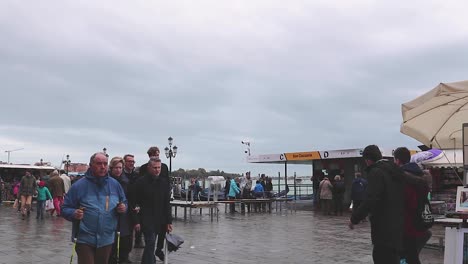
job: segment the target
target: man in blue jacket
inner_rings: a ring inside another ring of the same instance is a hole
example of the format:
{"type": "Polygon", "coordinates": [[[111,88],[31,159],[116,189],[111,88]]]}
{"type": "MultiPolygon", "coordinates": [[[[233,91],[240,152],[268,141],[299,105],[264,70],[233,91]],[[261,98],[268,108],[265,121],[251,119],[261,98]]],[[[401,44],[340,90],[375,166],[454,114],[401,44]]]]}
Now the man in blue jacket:
{"type": "Polygon", "coordinates": [[[108,175],[108,157],[103,153],[96,153],[90,157],[90,168],[86,173],[84,178],[72,185],[65,199],[62,209],[62,216],[66,219],[73,222],[72,236],[77,238],[76,250],[79,264],[91,264],[108,263],[117,227],[118,214],[126,213],[127,201],[124,192],[120,184],[114,179],[108,175]]]}

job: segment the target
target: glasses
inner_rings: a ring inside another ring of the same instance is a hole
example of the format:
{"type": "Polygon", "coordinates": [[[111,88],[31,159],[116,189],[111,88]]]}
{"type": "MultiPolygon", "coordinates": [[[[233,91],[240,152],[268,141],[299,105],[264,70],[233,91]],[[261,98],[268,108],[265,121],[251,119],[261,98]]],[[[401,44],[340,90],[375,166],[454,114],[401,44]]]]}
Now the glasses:
{"type": "Polygon", "coordinates": [[[130,161],[124,161],[127,163],[134,163],[136,162],[132,160],[130,161]]]}

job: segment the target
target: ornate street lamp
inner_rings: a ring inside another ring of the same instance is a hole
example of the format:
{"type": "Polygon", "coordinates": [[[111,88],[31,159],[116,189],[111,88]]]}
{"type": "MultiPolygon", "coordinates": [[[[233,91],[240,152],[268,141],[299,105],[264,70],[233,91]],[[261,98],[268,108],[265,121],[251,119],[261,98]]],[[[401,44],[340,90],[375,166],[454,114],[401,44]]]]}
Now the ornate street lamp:
{"type": "MultiPolygon", "coordinates": [[[[66,156],[66,160],[63,161],[63,164],[65,164],[66,174],[67,176],[69,171],[69,166],[71,162],[72,161],[68,158],[71,157],[67,154],[66,156]]],[[[41,162],[42,164],[42,160],[41,158],[41,162]]]]}
{"type": "Polygon", "coordinates": [[[107,148],[104,147],[103,150],[103,152],[107,158],[108,157],[110,156],[107,154],[107,148]]]}
{"type": "Polygon", "coordinates": [[[169,137],[168,140],[169,147],[165,147],[165,154],[167,159],[168,157],[170,162],[169,169],[169,175],[171,174],[172,168],[172,158],[175,158],[177,153],[177,146],[172,146],[173,142],[173,138],[171,137],[169,137]]]}

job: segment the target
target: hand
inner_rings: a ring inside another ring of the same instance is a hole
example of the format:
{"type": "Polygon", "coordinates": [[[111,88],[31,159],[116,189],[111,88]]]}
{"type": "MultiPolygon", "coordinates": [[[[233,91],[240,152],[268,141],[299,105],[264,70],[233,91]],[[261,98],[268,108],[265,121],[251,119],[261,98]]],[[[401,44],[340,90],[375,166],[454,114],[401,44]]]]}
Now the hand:
{"type": "Polygon", "coordinates": [[[137,214],[140,212],[140,208],[141,207],[137,206],[132,210],[137,214]]]}
{"type": "Polygon", "coordinates": [[[173,227],[172,224],[167,224],[167,232],[169,233],[173,231],[173,227]]]}
{"type": "Polygon", "coordinates": [[[74,212],[74,215],[73,215],[75,219],[80,220],[83,218],[84,214],[84,208],[78,208],[80,209],[76,209],[74,212]]]}
{"type": "Polygon", "coordinates": [[[119,203],[117,207],[117,212],[120,213],[125,213],[126,209],[126,207],[124,203],[119,203]]]}
{"type": "Polygon", "coordinates": [[[351,221],[350,219],[348,225],[348,226],[352,231],[354,229],[354,225],[351,221]]]}
{"type": "Polygon", "coordinates": [[[140,224],[136,224],[134,227],[134,229],[137,233],[138,232],[141,230],[141,225],[140,224]]]}

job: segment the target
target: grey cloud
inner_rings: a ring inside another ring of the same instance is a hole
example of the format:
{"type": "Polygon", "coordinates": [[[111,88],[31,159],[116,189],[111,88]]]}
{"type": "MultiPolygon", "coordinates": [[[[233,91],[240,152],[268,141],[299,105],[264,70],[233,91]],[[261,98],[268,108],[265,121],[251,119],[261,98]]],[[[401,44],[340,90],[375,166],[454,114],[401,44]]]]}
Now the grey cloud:
{"type": "Polygon", "coordinates": [[[242,2],[228,3],[213,1],[194,4],[190,2],[172,3],[149,2],[120,3],[68,2],[56,1],[46,6],[8,2],[0,3],[0,77],[2,81],[2,105],[0,151],[5,147],[25,146],[25,150],[14,154],[21,162],[32,162],[38,152],[57,161],[67,152],[77,161],[86,161],[91,153],[107,147],[112,155],[136,154],[138,163],[146,161],[146,150],[150,145],[167,146],[167,136],[173,136],[181,150],[172,167],[220,169],[228,171],[265,170],[278,167],[256,166],[244,162],[242,139],[252,140],[252,154],[361,147],[373,142],[387,148],[399,145],[417,146],[417,142],[399,133],[401,119],[400,105],[444,81],[464,80],[466,72],[466,26],[435,3],[426,3],[416,15],[411,3],[404,9],[385,4],[356,3],[357,7],[327,3],[242,2]],[[452,26],[458,34],[443,29],[452,26]]]}

